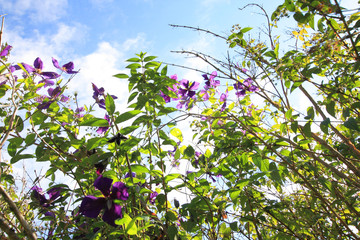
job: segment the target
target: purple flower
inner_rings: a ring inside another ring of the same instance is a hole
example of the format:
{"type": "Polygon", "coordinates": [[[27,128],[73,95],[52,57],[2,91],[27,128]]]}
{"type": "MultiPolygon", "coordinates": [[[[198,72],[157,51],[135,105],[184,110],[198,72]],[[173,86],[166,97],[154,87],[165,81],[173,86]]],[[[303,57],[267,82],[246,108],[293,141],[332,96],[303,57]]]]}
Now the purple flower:
{"type": "MultiPolygon", "coordinates": [[[[129,178],[130,177],[130,173],[129,172],[125,174],[124,178],[129,178]]],[[[136,173],[134,172],[132,172],[132,177],[136,177],[136,173]]]]}
{"type": "Polygon", "coordinates": [[[199,86],[199,84],[198,82],[194,82],[190,83],[189,80],[184,79],[180,81],[180,87],[178,91],[179,95],[183,97],[184,99],[189,98],[193,98],[196,93],[195,90],[197,90],[199,86]]]}
{"type": "Polygon", "coordinates": [[[220,98],[220,102],[223,102],[223,104],[221,108],[221,112],[225,110],[226,106],[226,102],[228,95],[228,90],[226,90],[226,92],[221,94],[220,98]]]}
{"type": "Polygon", "coordinates": [[[42,71],[43,67],[43,63],[41,59],[38,57],[37,57],[34,62],[34,67],[31,66],[27,64],[23,63],[22,64],[29,74],[30,73],[34,73],[43,77],[43,78],[52,79],[58,78],[60,75],[54,72],[44,72],[42,71]]]}
{"type": "Polygon", "coordinates": [[[244,88],[243,84],[240,82],[235,82],[237,83],[233,84],[235,90],[243,90],[244,88]]]}
{"type": "Polygon", "coordinates": [[[127,189],[124,183],[120,182],[116,182],[112,184],[113,180],[109,178],[104,177],[101,175],[94,181],[94,187],[101,191],[104,197],[97,197],[89,195],[84,198],[81,204],[79,209],[79,213],[91,218],[96,218],[99,214],[102,209],[106,209],[105,210],[102,216],[103,221],[115,227],[116,227],[115,220],[122,217],[122,207],[114,202],[114,200],[127,200],[129,196],[127,189]]]}
{"type": "Polygon", "coordinates": [[[245,87],[246,86],[248,89],[251,85],[252,87],[253,80],[251,78],[247,78],[243,83],[245,87]]]}
{"type": "Polygon", "coordinates": [[[150,204],[155,204],[155,200],[158,195],[159,194],[155,191],[151,193],[149,199],[150,204]]]}
{"type": "Polygon", "coordinates": [[[9,69],[11,72],[12,73],[17,70],[20,70],[21,69],[20,66],[16,65],[11,65],[9,68],[9,69]]]}
{"type": "MultiPolygon", "coordinates": [[[[53,81],[49,79],[46,78],[38,82],[41,83],[45,83],[44,87],[47,88],[45,87],[53,86],[54,85],[54,81],[53,81]]],[[[40,90],[40,89],[41,88],[37,89],[40,90]]]]}
{"type": "Polygon", "coordinates": [[[209,95],[207,91],[206,90],[202,90],[201,89],[200,94],[202,94],[202,96],[203,100],[207,101],[209,99],[209,95]]]}
{"type": "Polygon", "coordinates": [[[195,151],[195,157],[194,160],[195,158],[194,163],[196,166],[199,164],[199,158],[201,157],[202,153],[197,151],[195,151]]]}
{"type": "Polygon", "coordinates": [[[220,85],[220,81],[219,80],[215,80],[213,79],[217,76],[217,72],[215,71],[213,72],[212,73],[208,78],[207,74],[203,74],[202,77],[203,75],[204,80],[206,80],[204,89],[207,90],[212,87],[216,87],[220,85]]]}
{"type": "Polygon", "coordinates": [[[76,108],[75,113],[76,113],[75,116],[77,118],[81,118],[85,115],[80,112],[86,111],[85,110],[85,108],[83,107],[78,107],[80,108],[76,108]]]}
{"type": "Polygon", "coordinates": [[[60,95],[62,90],[59,86],[54,89],[52,88],[48,88],[48,92],[49,96],[42,96],[35,101],[39,101],[38,102],[42,100],[42,103],[41,103],[36,107],[41,110],[44,109],[48,109],[51,104],[60,96],[60,100],[61,102],[65,102],[69,100],[69,98],[63,95],[60,95]],[[47,100],[49,101],[46,101],[47,100]]]}
{"type": "Polygon", "coordinates": [[[171,97],[170,97],[166,95],[161,91],[160,92],[160,96],[163,97],[164,101],[165,99],[165,103],[167,103],[171,101],[171,97]]]}
{"type": "MultiPolygon", "coordinates": [[[[96,132],[101,135],[102,134],[106,132],[109,128],[109,126],[105,126],[107,127],[99,127],[96,132]]],[[[110,126],[110,118],[106,113],[104,119],[108,121],[108,122],[110,126]]]]}
{"type": "Polygon", "coordinates": [[[65,72],[69,74],[74,74],[79,72],[77,71],[73,71],[74,67],[74,66],[73,62],[69,62],[65,64],[61,67],[60,66],[57,60],[53,58],[52,59],[53,65],[60,70],[65,72]]]}
{"type": "Polygon", "coordinates": [[[243,97],[246,95],[246,90],[240,90],[242,91],[238,91],[235,93],[238,98],[243,97]]]}
{"type": "Polygon", "coordinates": [[[255,92],[259,91],[259,88],[257,86],[253,85],[252,84],[249,88],[250,93],[251,92],[255,92]]]}
{"type": "Polygon", "coordinates": [[[49,198],[46,197],[45,194],[40,187],[36,186],[35,186],[31,188],[32,192],[32,196],[40,205],[41,206],[45,208],[49,207],[55,200],[61,196],[61,187],[57,187],[49,189],[46,193],[48,194],[49,198]]]}
{"type": "Polygon", "coordinates": [[[255,92],[259,90],[259,88],[255,85],[253,84],[253,80],[251,78],[247,78],[243,83],[239,82],[237,82],[233,85],[235,90],[237,90],[235,94],[238,96],[236,97],[242,97],[246,95],[246,91],[255,92]]]}
{"type": "Polygon", "coordinates": [[[9,50],[13,47],[10,45],[9,45],[5,46],[5,47],[0,53],[0,57],[3,57],[8,55],[9,54],[9,50]]]}
{"type": "MultiPolygon", "coordinates": [[[[99,88],[93,83],[92,82],[92,87],[94,92],[93,93],[93,97],[100,108],[106,109],[105,102],[105,91],[103,87],[99,88]]],[[[110,96],[114,99],[117,99],[117,97],[113,95],[110,96]]]]}

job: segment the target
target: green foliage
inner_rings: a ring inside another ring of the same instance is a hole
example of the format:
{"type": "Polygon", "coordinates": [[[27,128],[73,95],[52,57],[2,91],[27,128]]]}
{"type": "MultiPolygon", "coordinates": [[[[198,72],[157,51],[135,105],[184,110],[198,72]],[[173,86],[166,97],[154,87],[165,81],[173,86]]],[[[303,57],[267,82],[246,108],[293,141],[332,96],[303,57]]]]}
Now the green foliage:
{"type": "Polygon", "coordinates": [[[178,81],[175,76],[167,76],[169,69],[157,61],[155,57],[142,52],[129,59],[128,72],[113,75],[120,80],[128,82],[129,95],[127,110],[119,112],[116,97],[93,85],[93,103],[86,105],[80,111],[76,96],[64,102],[67,81],[57,80],[57,95],[45,96],[38,89],[46,84],[37,82],[38,72],[29,73],[20,65],[26,76],[16,81],[3,57],[1,61],[0,75],[8,80],[0,86],[0,98],[11,105],[1,105],[0,117],[2,121],[0,149],[9,155],[9,162],[0,162],[0,182],[13,199],[0,198],[5,219],[0,224],[2,230],[11,225],[18,237],[28,237],[32,234],[21,232],[25,226],[10,205],[15,202],[23,215],[42,238],[69,239],[76,237],[87,239],[117,238],[136,239],[357,239],[360,228],[359,215],[360,161],[359,110],[360,106],[359,51],[359,13],[350,13],[340,7],[337,1],[321,1],[285,0],[269,18],[268,40],[264,42],[252,38],[253,28],[235,25],[231,34],[226,38],[230,49],[234,49],[236,54],[225,61],[206,57],[196,52],[187,52],[200,58],[224,75],[218,83],[216,73],[206,76],[206,88],[193,82],[178,81]],[[50,181],[49,189],[60,188],[59,197],[40,202],[34,189],[20,199],[13,188],[15,179],[10,166],[20,161],[28,162],[32,159],[50,164],[44,175],[34,180],[36,186],[43,176],[50,181]],[[114,182],[124,183],[129,197],[118,198],[94,187],[94,182],[99,181],[98,173],[114,182]],[[295,25],[291,34],[294,46],[289,50],[271,30],[282,19],[289,16],[288,22],[295,25]],[[106,197],[106,203],[96,217],[87,217],[79,207],[91,196],[99,201],[106,197]],[[111,226],[101,217],[114,205],[121,205],[121,213],[111,226]],[[59,172],[75,181],[76,185],[58,184],[59,172]],[[188,166],[190,171],[173,171],[178,166],[188,166]]]}

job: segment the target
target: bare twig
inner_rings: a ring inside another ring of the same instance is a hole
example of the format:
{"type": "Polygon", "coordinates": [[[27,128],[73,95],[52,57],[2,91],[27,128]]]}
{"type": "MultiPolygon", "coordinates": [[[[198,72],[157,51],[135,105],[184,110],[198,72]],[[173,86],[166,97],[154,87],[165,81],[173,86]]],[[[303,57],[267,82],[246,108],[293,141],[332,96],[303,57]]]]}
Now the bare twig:
{"type": "Polygon", "coordinates": [[[9,206],[11,210],[16,216],[20,223],[23,227],[25,231],[25,233],[28,238],[29,239],[36,240],[37,238],[36,234],[26,220],[11,198],[2,186],[0,184],[0,194],[9,206]]]}

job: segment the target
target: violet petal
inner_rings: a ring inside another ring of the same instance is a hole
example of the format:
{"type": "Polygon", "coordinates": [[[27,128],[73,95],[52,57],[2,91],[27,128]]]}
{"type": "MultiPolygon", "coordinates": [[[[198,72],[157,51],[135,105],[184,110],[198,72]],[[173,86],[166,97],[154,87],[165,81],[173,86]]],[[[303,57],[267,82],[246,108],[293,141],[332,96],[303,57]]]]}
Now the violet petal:
{"type": "Polygon", "coordinates": [[[94,185],[94,187],[101,191],[104,196],[108,196],[110,195],[110,191],[113,180],[109,178],[103,177],[101,174],[95,181],[93,185],[94,185]]]}
{"type": "Polygon", "coordinates": [[[99,214],[102,209],[106,206],[106,199],[101,197],[99,198],[89,195],[84,198],[80,206],[79,211],[82,214],[88,217],[92,218],[96,218],[99,214]]]}
{"type": "Polygon", "coordinates": [[[116,204],[112,202],[112,205],[110,209],[106,209],[102,217],[103,221],[107,223],[112,226],[116,227],[115,220],[121,218],[122,218],[122,208],[121,206],[116,204]]]}

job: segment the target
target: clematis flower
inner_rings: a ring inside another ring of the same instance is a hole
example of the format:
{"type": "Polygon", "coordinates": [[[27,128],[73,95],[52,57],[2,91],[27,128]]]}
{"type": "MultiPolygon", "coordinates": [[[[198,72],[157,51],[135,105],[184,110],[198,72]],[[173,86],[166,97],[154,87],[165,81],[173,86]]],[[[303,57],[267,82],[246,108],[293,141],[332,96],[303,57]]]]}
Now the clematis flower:
{"type": "Polygon", "coordinates": [[[208,94],[207,90],[201,90],[200,93],[202,95],[202,99],[206,101],[210,98],[209,94],[208,94]]]}
{"type": "Polygon", "coordinates": [[[226,92],[221,94],[220,98],[220,102],[223,102],[223,104],[221,108],[221,112],[225,110],[226,106],[226,102],[228,95],[228,90],[226,90],[226,92]]]}
{"type": "MultiPolygon", "coordinates": [[[[102,134],[106,132],[109,128],[109,126],[105,126],[107,127],[99,127],[96,132],[101,135],[102,134]]],[[[108,121],[108,122],[110,126],[110,118],[106,113],[104,119],[108,121]]]]}
{"type": "Polygon", "coordinates": [[[155,191],[151,193],[149,199],[150,204],[155,204],[155,200],[158,195],[159,194],[155,191]]]}
{"type": "Polygon", "coordinates": [[[215,80],[213,79],[217,76],[217,72],[215,70],[208,78],[208,75],[206,74],[201,75],[203,76],[204,80],[206,80],[204,89],[207,90],[212,87],[216,87],[220,85],[220,81],[219,80],[215,80]]]}
{"type": "Polygon", "coordinates": [[[8,55],[9,54],[9,50],[13,47],[10,45],[5,46],[4,48],[0,53],[0,57],[3,57],[8,55]]]}
{"type": "Polygon", "coordinates": [[[30,73],[34,73],[34,74],[42,76],[43,78],[50,79],[54,79],[59,77],[60,75],[54,72],[44,72],[42,71],[43,67],[43,63],[41,59],[38,57],[37,57],[34,62],[34,67],[31,66],[25,63],[22,63],[22,64],[29,74],[30,73]]]}
{"type": "MultiPolygon", "coordinates": [[[[105,91],[103,87],[99,88],[93,83],[92,82],[92,87],[94,92],[93,93],[93,97],[100,108],[106,109],[105,102],[105,91]]],[[[117,99],[117,97],[113,95],[110,96],[114,99],[117,99]]]]}
{"type": "Polygon", "coordinates": [[[184,99],[188,98],[192,98],[194,97],[196,93],[195,90],[197,90],[200,84],[201,83],[196,82],[192,82],[192,83],[188,80],[184,79],[179,82],[180,83],[179,87],[180,87],[178,91],[179,95],[183,97],[184,99]]]}
{"type": "MultiPolygon", "coordinates": [[[[36,186],[35,186],[31,188],[32,192],[32,198],[39,203],[40,206],[44,208],[47,208],[51,206],[53,202],[61,196],[61,187],[57,187],[53,188],[50,189],[46,192],[49,197],[48,199],[45,195],[45,194],[40,187],[36,186]]],[[[45,213],[45,215],[52,215],[51,212],[49,213],[45,213]]]]}
{"type": "Polygon", "coordinates": [[[69,62],[65,64],[61,67],[60,66],[57,60],[53,58],[52,59],[52,60],[54,67],[58,68],[60,70],[65,72],[69,74],[74,74],[79,72],[77,71],[73,71],[74,67],[74,66],[73,62],[69,62]]]}
{"type": "Polygon", "coordinates": [[[101,210],[105,209],[102,217],[103,221],[107,223],[112,226],[116,227],[115,220],[122,217],[122,207],[113,201],[117,199],[122,200],[127,200],[129,196],[127,189],[124,183],[120,182],[116,182],[112,184],[113,180],[109,178],[104,177],[101,175],[94,181],[94,187],[101,191],[104,197],[97,197],[89,195],[84,198],[81,204],[79,209],[79,213],[87,217],[96,218],[100,214],[101,210]]]}
{"type": "Polygon", "coordinates": [[[36,107],[41,110],[44,109],[48,109],[51,104],[56,101],[56,99],[60,96],[60,100],[62,102],[66,102],[70,99],[69,98],[63,95],[60,95],[61,93],[62,90],[59,86],[54,89],[53,88],[49,88],[48,91],[49,96],[44,95],[37,99],[38,103],[39,101],[43,101],[36,107]],[[49,101],[46,101],[47,100],[49,101]]]}
{"type": "Polygon", "coordinates": [[[165,103],[167,103],[171,101],[171,97],[168,96],[161,91],[160,90],[160,95],[165,101],[165,103]]]}

